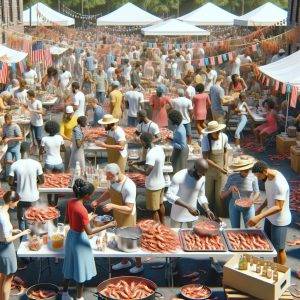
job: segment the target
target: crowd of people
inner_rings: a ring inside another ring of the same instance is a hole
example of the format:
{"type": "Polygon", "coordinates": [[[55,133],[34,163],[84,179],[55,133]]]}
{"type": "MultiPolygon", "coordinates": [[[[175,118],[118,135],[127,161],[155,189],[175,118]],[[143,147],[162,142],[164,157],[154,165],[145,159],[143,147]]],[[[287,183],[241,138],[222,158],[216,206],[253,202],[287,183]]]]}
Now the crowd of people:
{"type": "MultiPolygon", "coordinates": [[[[66,239],[63,272],[65,278],[63,299],[71,299],[68,293],[69,280],[78,282],[77,299],[83,299],[83,284],[96,275],[95,264],[87,236],[113,226],[135,226],[137,219],[136,194],[136,183],[125,174],[130,169],[145,175],[145,198],[146,208],[156,222],[165,223],[165,200],[171,204],[171,227],[193,227],[201,211],[212,220],[229,216],[232,228],[241,228],[240,219],[242,215],[245,227],[255,227],[261,220],[265,220],[265,231],[278,253],[277,261],[284,264],[286,259],[285,246],[287,227],[291,221],[289,206],[289,187],[284,175],[261,161],[256,162],[252,156],[237,156],[230,159],[231,150],[228,121],[234,116],[237,121],[234,137],[234,151],[241,148],[244,130],[247,124],[253,126],[251,106],[260,107],[266,114],[266,122],[254,128],[255,137],[263,145],[266,138],[277,132],[284,117],[280,114],[284,104],[278,95],[269,96],[264,102],[252,98],[263,94],[263,88],[253,72],[251,53],[244,51],[223,66],[213,66],[199,67],[194,63],[195,59],[206,57],[203,48],[182,50],[140,49],[133,45],[129,51],[116,56],[110,52],[100,58],[90,50],[78,47],[69,50],[49,67],[45,76],[39,76],[29,62],[22,78],[13,80],[0,96],[0,111],[4,116],[1,142],[7,146],[4,163],[3,180],[7,180],[11,189],[4,194],[4,205],[0,209],[0,299],[9,299],[10,283],[18,265],[12,241],[30,233],[23,218],[25,210],[41,201],[38,186],[44,182],[44,173],[74,172],[78,164],[83,171],[86,166],[85,148],[87,127],[103,126],[106,132],[106,140],[96,140],[95,144],[107,151],[107,159],[104,163],[109,188],[90,204],[95,210],[100,205],[105,213],[113,213],[114,221],[103,227],[91,228],[90,221],[95,217],[86,210],[94,190],[93,185],[81,179],[76,180],[73,187],[74,198],[68,201],[65,216],[70,229],[66,239]],[[167,141],[172,147],[171,161],[173,172],[170,186],[166,189],[163,170],[166,160],[163,138],[160,131],[164,128],[169,128],[171,133],[167,137],[167,141]],[[41,90],[58,95],[61,112],[51,113],[51,120],[46,120],[47,112],[36,95],[41,90]],[[143,150],[139,161],[133,161],[128,158],[128,141],[123,127],[135,127],[135,141],[143,150]],[[255,211],[254,204],[248,209],[243,209],[235,205],[235,200],[241,197],[251,197],[255,202],[262,198],[258,185],[259,179],[265,183],[266,197],[260,207],[255,211]],[[15,106],[30,114],[30,140],[13,118],[15,106]],[[189,152],[194,141],[200,145],[202,154],[195,162],[188,164],[189,152]],[[13,229],[7,209],[16,207],[19,229],[13,229]],[[102,206],[109,198],[111,202],[102,206]]],[[[113,267],[114,271],[129,267],[132,274],[143,272],[142,260],[137,257],[135,266],[125,258],[113,267]]],[[[57,198],[53,199],[50,194],[48,198],[49,205],[57,206],[57,198]]],[[[300,125],[300,117],[295,114],[291,122],[300,125]]]]}

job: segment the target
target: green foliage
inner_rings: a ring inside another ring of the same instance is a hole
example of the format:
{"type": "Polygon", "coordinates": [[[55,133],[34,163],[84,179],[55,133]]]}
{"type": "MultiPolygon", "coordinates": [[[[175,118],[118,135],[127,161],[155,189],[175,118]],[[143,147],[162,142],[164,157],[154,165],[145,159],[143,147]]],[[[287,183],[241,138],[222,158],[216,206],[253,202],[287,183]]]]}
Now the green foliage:
{"type": "MultiPolygon", "coordinates": [[[[180,15],[187,13],[209,1],[203,0],[131,0],[131,2],[149,11],[150,12],[160,16],[176,16],[178,12],[178,8],[179,6],[180,15]]],[[[81,5],[83,1],[85,14],[89,9],[91,14],[100,12],[107,13],[130,1],[127,0],[61,0],[60,3],[66,5],[66,6],[79,12],[81,11],[81,5]]],[[[288,0],[211,0],[211,2],[229,11],[238,15],[241,15],[244,6],[244,13],[245,13],[269,1],[283,8],[287,9],[288,5],[288,0]]],[[[58,0],[40,0],[56,9],[58,5],[58,0]]],[[[28,7],[30,4],[34,4],[38,0],[24,0],[24,7],[28,7]]]]}

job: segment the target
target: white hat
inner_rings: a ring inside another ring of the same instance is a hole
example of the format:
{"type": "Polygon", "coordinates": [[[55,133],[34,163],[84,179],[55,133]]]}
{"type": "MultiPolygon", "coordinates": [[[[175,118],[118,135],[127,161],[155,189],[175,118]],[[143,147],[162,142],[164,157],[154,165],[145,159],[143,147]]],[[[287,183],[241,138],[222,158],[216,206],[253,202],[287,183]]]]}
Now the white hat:
{"type": "Polygon", "coordinates": [[[69,114],[74,113],[74,111],[73,106],[67,106],[66,109],[66,113],[69,114]]]}
{"type": "Polygon", "coordinates": [[[219,131],[225,128],[227,126],[224,124],[220,124],[216,121],[212,121],[208,123],[206,128],[202,130],[202,133],[211,133],[219,131]]]}
{"type": "Polygon", "coordinates": [[[116,175],[120,173],[120,167],[115,163],[111,163],[107,165],[105,169],[105,171],[110,173],[114,175],[116,175]]]}
{"type": "Polygon", "coordinates": [[[281,48],[278,53],[285,53],[285,50],[282,48],[281,48]]]}
{"type": "Polygon", "coordinates": [[[102,119],[101,118],[98,122],[99,124],[104,125],[116,123],[120,120],[116,118],[115,119],[112,115],[108,114],[105,114],[102,119]]]}

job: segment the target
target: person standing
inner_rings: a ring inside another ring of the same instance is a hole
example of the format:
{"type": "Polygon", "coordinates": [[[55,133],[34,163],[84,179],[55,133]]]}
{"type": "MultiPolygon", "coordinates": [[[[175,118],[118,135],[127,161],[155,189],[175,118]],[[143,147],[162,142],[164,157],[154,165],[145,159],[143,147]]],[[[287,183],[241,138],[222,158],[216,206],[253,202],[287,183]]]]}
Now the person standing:
{"type": "Polygon", "coordinates": [[[111,85],[115,79],[116,77],[115,71],[116,69],[116,63],[114,62],[112,62],[110,66],[107,70],[107,80],[109,85],[111,85]]]}
{"type": "Polygon", "coordinates": [[[210,93],[210,91],[211,87],[215,85],[217,80],[217,72],[211,67],[213,66],[207,66],[205,71],[204,72],[206,76],[205,83],[205,92],[210,93]]]}
{"type": "MultiPolygon", "coordinates": [[[[117,227],[131,227],[136,226],[136,186],[134,182],[122,172],[118,165],[114,163],[111,163],[106,166],[106,176],[109,183],[109,190],[103,193],[100,198],[92,202],[92,207],[95,208],[102,203],[110,199],[111,203],[105,205],[102,209],[106,212],[113,212],[114,219],[117,223],[117,227]]],[[[112,267],[113,270],[120,270],[131,267],[131,262],[127,259],[123,258],[121,262],[114,265],[112,267]]],[[[129,272],[133,274],[139,273],[143,271],[143,266],[140,258],[136,258],[136,266],[130,269],[129,272]]]]}
{"type": "Polygon", "coordinates": [[[71,72],[67,70],[65,65],[62,65],[61,68],[61,74],[59,76],[59,85],[61,89],[62,94],[64,94],[69,88],[71,83],[72,77],[71,72]]]}
{"type": "Polygon", "coordinates": [[[20,230],[23,230],[28,226],[23,218],[25,212],[28,208],[37,204],[39,197],[38,185],[44,183],[44,179],[43,172],[41,164],[37,161],[29,158],[29,150],[30,146],[28,142],[23,142],[20,149],[22,158],[19,160],[13,163],[10,170],[8,182],[11,187],[15,187],[16,191],[20,197],[20,201],[17,207],[17,217],[19,225],[20,230]]]}
{"type": "Polygon", "coordinates": [[[265,163],[261,161],[257,161],[254,165],[252,169],[253,174],[260,180],[265,182],[266,199],[260,207],[256,211],[254,216],[248,222],[248,226],[256,226],[261,220],[265,219],[264,230],[277,252],[277,257],[276,262],[283,265],[286,263],[286,257],[285,246],[288,226],[291,222],[292,218],[289,206],[290,192],[289,184],[283,174],[276,170],[272,169],[265,163]]]}
{"type": "Polygon", "coordinates": [[[117,124],[119,120],[114,118],[112,115],[106,114],[99,122],[99,124],[104,125],[105,129],[107,132],[107,138],[105,142],[95,141],[95,144],[99,146],[107,149],[107,157],[108,163],[116,163],[120,168],[122,172],[125,172],[126,165],[128,152],[127,151],[127,145],[125,133],[123,129],[119,126],[117,124]]]}
{"type": "Polygon", "coordinates": [[[5,179],[7,179],[9,175],[11,164],[15,161],[19,160],[21,158],[20,149],[20,142],[23,138],[20,127],[17,124],[13,123],[11,114],[5,114],[4,118],[5,122],[3,126],[2,133],[2,143],[7,144],[7,150],[5,156],[5,179]]]}
{"type": "Polygon", "coordinates": [[[198,204],[203,208],[207,216],[211,219],[215,219],[215,216],[209,208],[207,199],[205,193],[205,175],[209,167],[207,161],[204,159],[200,159],[195,162],[193,167],[189,169],[182,169],[173,176],[170,186],[166,194],[167,199],[172,205],[170,217],[171,219],[171,227],[179,227],[181,228],[186,224],[188,228],[193,228],[194,222],[198,220],[199,212],[197,208],[198,204]]]}
{"type": "Polygon", "coordinates": [[[135,65],[135,66],[131,73],[131,84],[135,83],[134,84],[139,88],[142,89],[141,82],[141,78],[140,74],[142,71],[142,66],[140,62],[136,62],[135,65]]]}
{"type": "Polygon", "coordinates": [[[102,119],[104,115],[104,111],[101,105],[97,104],[100,102],[95,98],[90,98],[88,101],[88,107],[92,109],[93,113],[92,114],[92,120],[90,124],[93,126],[99,126],[99,125],[98,121],[102,119]]]}
{"type": "Polygon", "coordinates": [[[173,169],[173,174],[174,174],[181,170],[186,168],[189,151],[188,144],[187,146],[187,141],[186,130],[182,122],[183,118],[180,112],[176,110],[171,110],[168,115],[169,118],[171,122],[175,127],[173,138],[169,138],[171,141],[173,147],[173,151],[171,157],[171,161],[173,169]]]}
{"type": "Polygon", "coordinates": [[[35,97],[35,93],[32,89],[27,92],[29,102],[28,107],[29,112],[30,110],[30,119],[33,143],[35,146],[35,141],[39,149],[41,142],[42,137],[43,121],[43,112],[42,103],[41,101],[36,99],[35,97]]]}
{"type": "Polygon", "coordinates": [[[87,124],[87,118],[84,116],[82,116],[77,119],[77,126],[74,127],[72,137],[72,141],[71,152],[69,169],[74,170],[76,166],[77,162],[79,162],[81,169],[81,170],[85,170],[85,164],[84,143],[84,137],[83,128],[85,128],[87,124]]]}
{"type": "Polygon", "coordinates": [[[225,112],[222,106],[223,104],[226,100],[224,100],[225,94],[225,92],[222,86],[221,86],[225,78],[221,75],[217,77],[215,85],[213,85],[210,89],[211,110],[212,114],[213,120],[218,122],[219,123],[225,123],[225,112]]]}
{"type": "Polygon", "coordinates": [[[112,85],[112,89],[113,89],[109,95],[110,103],[110,110],[111,116],[112,114],[114,118],[121,119],[122,117],[123,96],[122,92],[119,89],[120,84],[119,81],[113,81],[112,85]]]}
{"type": "Polygon", "coordinates": [[[225,185],[221,193],[221,200],[224,201],[229,200],[229,215],[232,228],[241,228],[241,224],[240,220],[242,215],[245,227],[248,228],[247,223],[255,214],[254,202],[259,199],[259,191],[258,180],[251,171],[254,164],[254,158],[242,156],[235,159],[229,167],[234,173],[229,176],[225,185]],[[253,204],[248,208],[243,208],[236,205],[235,201],[240,198],[248,198],[253,199],[253,204]]]}
{"type": "Polygon", "coordinates": [[[8,191],[3,195],[4,204],[0,208],[0,299],[5,300],[9,300],[10,298],[11,285],[13,278],[14,274],[17,270],[17,260],[16,253],[13,241],[26,235],[30,234],[30,229],[24,230],[14,229],[11,223],[9,214],[8,210],[16,208],[19,202],[19,195],[14,191],[8,191]]]}
{"type": "Polygon", "coordinates": [[[131,86],[131,73],[132,67],[128,58],[126,58],[125,60],[124,58],[123,72],[125,87],[128,88],[131,86]]]}
{"type": "Polygon", "coordinates": [[[72,83],[73,101],[73,106],[75,113],[75,114],[77,117],[84,116],[85,114],[85,95],[79,90],[80,88],[80,86],[78,82],[74,82],[72,83]]]}
{"type": "Polygon", "coordinates": [[[93,79],[95,83],[96,87],[96,97],[98,101],[99,104],[103,104],[106,99],[106,94],[108,90],[108,78],[103,68],[103,65],[100,64],[98,67],[98,70],[96,75],[94,75],[93,79]]]}
{"type": "Polygon", "coordinates": [[[137,114],[141,107],[141,105],[144,100],[144,98],[143,93],[137,90],[137,86],[133,83],[132,82],[132,87],[133,89],[126,92],[124,96],[125,103],[127,108],[128,108],[128,126],[131,127],[136,127],[138,122],[137,115],[137,114]]]}
{"type": "Polygon", "coordinates": [[[38,77],[36,71],[32,68],[32,64],[29,62],[27,62],[26,66],[26,70],[23,75],[24,79],[26,82],[27,86],[34,88],[36,83],[38,82],[38,77]]]}
{"type": "Polygon", "coordinates": [[[88,51],[86,55],[85,62],[85,66],[88,72],[90,72],[92,74],[94,73],[96,64],[97,62],[98,61],[94,59],[94,58],[89,51],[88,51]]]}
{"type": "Polygon", "coordinates": [[[115,222],[111,222],[103,226],[99,227],[91,228],[90,221],[96,216],[92,214],[89,215],[84,205],[85,202],[89,201],[94,191],[94,187],[91,183],[83,181],[82,179],[76,179],[73,188],[75,199],[71,199],[67,203],[65,218],[65,223],[70,225],[70,229],[67,234],[64,251],[65,253],[63,265],[63,272],[64,278],[62,300],[72,300],[68,293],[68,291],[70,280],[74,280],[77,285],[77,292],[76,299],[80,299],[83,300],[83,293],[84,283],[97,275],[97,272],[94,258],[88,235],[93,235],[99,233],[100,231],[116,226],[115,222]]]}
{"type": "Polygon", "coordinates": [[[192,133],[191,122],[193,114],[193,106],[192,101],[184,96],[184,90],[182,89],[178,89],[178,98],[171,100],[171,104],[172,108],[180,112],[182,116],[182,124],[185,126],[187,139],[188,144],[191,144],[192,140],[192,133]]]}
{"type": "Polygon", "coordinates": [[[143,147],[147,152],[145,160],[143,158],[141,162],[136,163],[132,163],[131,166],[139,172],[146,175],[145,185],[146,189],[146,207],[152,214],[152,218],[157,222],[164,224],[165,208],[163,202],[163,198],[165,185],[165,181],[163,173],[163,169],[165,160],[165,154],[163,148],[159,145],[154,145],[153,142],[154,137],[149,133],[143,133],[139,136],[143,147]]]}
{"type": "Polygon", "coordinates": [[[228,172],[227,170],[228,158],[228,151],[229,147],[228,139],[227,135],[220,131],[227,126],[224,124],[220,124],[215,121],[210,121],[207,126],[202,132],[204,135],[201,141],[201,145],[203,158],[207,159],[209,166],[208,172],[206,174],[206,195],[208,199],[208,202],[211,207],[213,212],[217,215],[221,217],[226,216],[226,211],[223,203],[220,198],[221,191],[223,186],[225,182],[225,176],[228,172]]]}

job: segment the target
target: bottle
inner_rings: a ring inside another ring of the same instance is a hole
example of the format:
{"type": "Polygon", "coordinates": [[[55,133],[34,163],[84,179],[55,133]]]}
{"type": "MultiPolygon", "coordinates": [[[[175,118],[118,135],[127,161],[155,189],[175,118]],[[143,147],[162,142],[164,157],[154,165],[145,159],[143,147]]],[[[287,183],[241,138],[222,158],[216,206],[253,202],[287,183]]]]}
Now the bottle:
{"type": "Polygon", "coordinates": [[[277,266],[275,266],[274,269],[273,274],[273,278],[274,282],[277,282],[278,280],[278,273],[277,266]]]}
{"type": "Polygon", "coordinates": [[[254,261],[253,256],[250,256],[249,260],[250,270],[253,271],[255,270],[254,261]]]}
{"type": "Polygon", "coordinates": [[[239,270],[243,270],[243,266],[244,268],[243,263],[243,256],[241,255],[239,259],[238,268],[239,270]]]}
{"type": "Polygon", "coordinates": [[[259,274],[261,273],[261,265],[260,261],[257,261],[256,268],[256,273],[259,274]]]}
{"type": "Polygon", "coordinates": [[[272,270],[270,266],[270,264],[267,268],[266,277],[269,279],[273,278],[272,277],[272,270]]]}
{"type": "Polygon", "coordinates": [[[248,261],[245,254],[244,256],[243,254],[243,264],[244,270],[248,270],[248,261]]]}
{"type": "Polygon", "coordinates": [[[266,277],[267,275],[267,263],[265,263],[262,270],[262,277],[266,277]]]}

